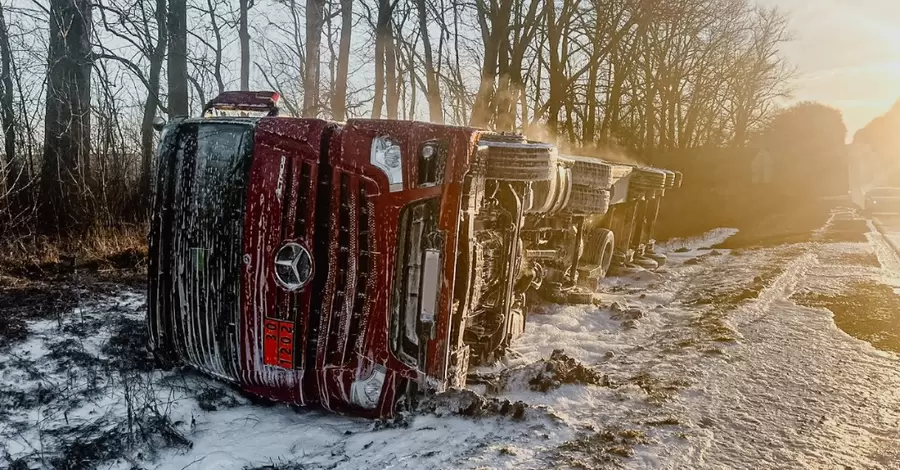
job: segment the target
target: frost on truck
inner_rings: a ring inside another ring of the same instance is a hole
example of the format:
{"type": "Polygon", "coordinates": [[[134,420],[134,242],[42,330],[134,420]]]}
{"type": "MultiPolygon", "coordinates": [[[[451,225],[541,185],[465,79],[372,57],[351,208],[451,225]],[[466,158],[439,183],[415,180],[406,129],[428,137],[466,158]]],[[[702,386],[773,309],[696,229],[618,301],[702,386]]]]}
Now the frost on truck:
{"type": "Polygon", "coordinates": [[[342,123],[277,116],[277,94],[230,92],[209,103],[202,118],[169,123],[162,132],[151,234],[149,325],[151,347],[161,360],[186,364],[235,384],[250,393],[276,400],[366,416],[388,416],[420,394],[464,386],[470,366],[497,360],[524,330],[529,301],[590,302],[597,283],[616,265],[633,264],[653,269],[666,259],[653,251],[652,229],[664,191],[680,184],[679,173],[614,164],[592,158],[559,155],[555,147],[518,136],[429,123],[355,119],[342,123]]]}

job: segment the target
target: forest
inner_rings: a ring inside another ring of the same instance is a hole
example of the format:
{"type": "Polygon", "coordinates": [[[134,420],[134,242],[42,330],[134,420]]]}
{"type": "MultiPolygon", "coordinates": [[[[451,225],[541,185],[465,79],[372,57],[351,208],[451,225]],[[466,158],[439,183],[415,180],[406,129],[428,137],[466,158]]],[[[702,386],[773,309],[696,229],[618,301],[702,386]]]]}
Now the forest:
{"type": "Polygon", "coordinates": [[[0,175],[0,238],[63,237],[109,229],[142,232],[149,202],[156,141],[153,118],[196,115],[205,102],[224,90],[272,89],[281,95],[283,114],[339,120],[361,117],[418,120],[521,132],[580,154],[613,156],[649,163],[668,151],[745,147],[789,96],[794,69],[781,55],[780,47],[791,38],[786,15],[746,0],[185,0],[15,0],[0,3],[0,120],[4,136],[0,175]]]}

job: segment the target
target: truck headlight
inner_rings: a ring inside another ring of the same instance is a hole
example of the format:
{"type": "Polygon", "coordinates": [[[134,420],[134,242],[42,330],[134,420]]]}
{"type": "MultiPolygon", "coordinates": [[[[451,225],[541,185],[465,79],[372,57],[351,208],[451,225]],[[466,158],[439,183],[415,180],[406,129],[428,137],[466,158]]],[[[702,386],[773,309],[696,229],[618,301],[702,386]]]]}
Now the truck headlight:
{"type": "Polygon", "coordinates": [[[358,379],[351,384],[350,396],[351,402],[365,409],[373,409],[378,405],[386,376],[386,370],[383,365],[376,364],[368,378],[362,379],[358,379]]]}
{"type": "Polygon", "coordinates": [[[391,138],[387,136],[378,136],[373,139],[371,150],[370,159],[371,164],[377,167],[385,173],[388,179],[390,186],[390,192],[402,190],[403,183],[402,162],[402,154],[399,144],[391,138]]]}

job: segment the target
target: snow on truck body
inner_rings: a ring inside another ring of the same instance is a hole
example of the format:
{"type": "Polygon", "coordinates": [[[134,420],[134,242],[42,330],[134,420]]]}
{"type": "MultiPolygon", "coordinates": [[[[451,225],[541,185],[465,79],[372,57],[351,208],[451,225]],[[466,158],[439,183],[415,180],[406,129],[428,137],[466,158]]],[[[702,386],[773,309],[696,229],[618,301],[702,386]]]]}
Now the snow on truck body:
{"type": "MultiPolygon", "coordinates": [[[[612,228],[620,218],[607,216],[611,195],[636,220],[641,207],[632,178],[641,171],[582,157],[560,157],[553,146],[471,128],[390,120],[351,120],[345,123],[277,116],[277,95],[231,93],[210,103],[203,118],[171,121],[162,132],[150,235],[149,312],[150,346],[160,358],[184,363],[233,383],[254,395],[301,405],[316,404],[335,411],[373,417],[392,415],[398,403],[414,399],[418,392],[464,386],[469,365],[494,359],[524,330],[525,296],[540,293],[574,299],[581,271],[602,278],[610,264],[612,228]],[[600,248],[591,245],[595,233],[603,233],[600,248]]],[[[635,223],[620,228],[632,234],[635,223]]]]}

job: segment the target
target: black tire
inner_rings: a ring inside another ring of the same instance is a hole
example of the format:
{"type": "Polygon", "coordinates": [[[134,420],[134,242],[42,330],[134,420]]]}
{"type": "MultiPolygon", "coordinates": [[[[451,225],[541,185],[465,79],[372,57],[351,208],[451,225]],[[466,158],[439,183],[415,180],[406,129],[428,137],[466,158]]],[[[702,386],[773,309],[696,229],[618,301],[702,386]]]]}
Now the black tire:
{"type": "Polygon", "coordinates": [[[566,293],[566,304],[583,305],[588,305],[593,303],[593,292],[580,290],[573,290],[566,293]]]}
{"type": "Polygon", "coordinates": [[[659,268],[664,267],[667,261],[667,256],[663,254],[653,253],[648,253],[646,257],[656,262],[659,268]]]}
{"type": "Polygon", "coordinates": [[[632,177],[631,184],[633,188],[647,191],[658,190],[666,189],[667,174],[662,170],[651,168],[638,168],[632,177]]]}
{"type": "Polygon", "coordinates": [[[505,133],[485,132],[480,137],[479,141],[488,145],[492,142],[507,143],[517,143],[522,144],[527,143],[527,139],[522,134],[512,133],[505,133]]]}
{"type": "Polygon", "coordinates": [[[646,270],[651,271],[658,269],[659,265],[655,260],[648,258],[637,258],[632,261],[632,264],[638,267],[642,268],[646,270]]]}
{"type": "Polygon", "coordinates": [[[608,190],[612,184],[612,169],[611,165],[595,158],[576,156],[566,156],[573,161],[572,172],[572,180],[574,185],[588,186],[597,189],[608,190]]]}
{"type": "Polygon", "coordinates": [[[525,212],[530,213],[554,213],[564,209],[566,202],[566,198],[570,193],[569,189],[570,171],[562,166],[558,168],[554,177],[546,181],[535,181],[531,183],[532,195],[532,206],[525,212]]]}
{"type": "Polygon", "coordinates": [[[500,142],[482,139],[482,143],[488,146],[485,162],[485,178],[490,179],[508,181],[547,181],[556,176],[557,166],[557,151],[553,145],[539,143],[500,142]]]}
{"type": "Polygon", "coordinates": [[[610,195],[609,191],[592,188],[588,186],[577,185],[573,185],[570,198],[566,208],[570,213],[582,215],[600,215],[604,214],[608,211],[610,202],[610,195]]]}
{"type": "Polygon", "coordinates": [[[675,182],[676,176],[675,172],[668,170],[663,170],[665,173],[666,177],[665,181],[665,185],[666,189],[675,187],[675,182]]]}
{"type": "Polygon", "coordinates": [[[599,228],[591,231],[586,238],[582,261],[586,264],[600,266],[602,277],[606,276],[612,263],[615,247],[615,237],[613,232],[607,229],[599,228]]]}

